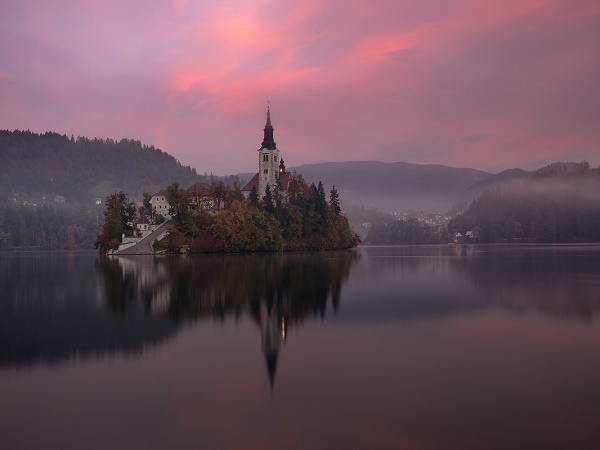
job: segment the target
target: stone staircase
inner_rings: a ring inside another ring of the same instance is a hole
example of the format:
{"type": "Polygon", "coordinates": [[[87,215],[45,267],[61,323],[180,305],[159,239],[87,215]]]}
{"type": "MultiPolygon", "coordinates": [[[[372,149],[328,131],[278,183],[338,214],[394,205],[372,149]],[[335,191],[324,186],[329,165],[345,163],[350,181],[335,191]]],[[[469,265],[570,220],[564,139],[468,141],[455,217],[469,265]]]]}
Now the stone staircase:
{"type": "Polygon", "coordinates": [[[144,237],[138,242],[132,246],[119,251],[114,251],[109,254],[116,255],[150,255],[154,254],[152,246],[155,240],[159,240],[163,238],[167,231],[168,225],[172,225],[174,221],[166,221],[148,235],[144,237]]]}

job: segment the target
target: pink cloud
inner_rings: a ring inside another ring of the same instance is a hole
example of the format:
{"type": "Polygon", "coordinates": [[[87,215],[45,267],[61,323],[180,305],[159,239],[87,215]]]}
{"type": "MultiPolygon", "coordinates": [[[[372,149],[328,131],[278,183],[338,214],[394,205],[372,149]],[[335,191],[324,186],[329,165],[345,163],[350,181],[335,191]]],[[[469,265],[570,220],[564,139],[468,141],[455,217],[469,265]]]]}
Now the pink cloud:
{"type": "Polygon", "coordinates": [[[0,97],[8,107],[0,111],[0,126],[118,138],[131,136],[161,147],[185,163],[216,174],[255,170],[255,147],[260,143],[266,101],[271,99],[276,139],[290,165],[326,160],[377,159],[386,161],[433,162],[495,170],[516,166],[530,167],[555,160],[586,159],[598,165],[600,100],[595,80],[600,77],[600,58],[594,44],[600,40],[600,8],[595,1],[570,2],[545,0],[480,2],[475,0],[374,2],[312,0],[289,5],[267,0],[229,2],[178,0],[170,2],[72,2],[10,4],[0,21],[0,97]]]}

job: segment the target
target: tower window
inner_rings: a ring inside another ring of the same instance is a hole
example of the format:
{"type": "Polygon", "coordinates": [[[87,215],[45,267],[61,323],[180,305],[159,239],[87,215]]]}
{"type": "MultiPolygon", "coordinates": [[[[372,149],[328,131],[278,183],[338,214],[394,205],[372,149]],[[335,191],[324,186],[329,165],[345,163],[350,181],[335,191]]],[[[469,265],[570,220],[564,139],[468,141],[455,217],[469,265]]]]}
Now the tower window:
{"type": "Polygon", "coordinates": [[[263,172],[264,174],[268,174],[268,169],[264,169],[263,172]]]}
{"type": "Polygon", "coordinates": [[[264,162],[268,162],[269,158],[267,157],[270,155],[266,154],[263,154],[263,160],[264,162]]]}

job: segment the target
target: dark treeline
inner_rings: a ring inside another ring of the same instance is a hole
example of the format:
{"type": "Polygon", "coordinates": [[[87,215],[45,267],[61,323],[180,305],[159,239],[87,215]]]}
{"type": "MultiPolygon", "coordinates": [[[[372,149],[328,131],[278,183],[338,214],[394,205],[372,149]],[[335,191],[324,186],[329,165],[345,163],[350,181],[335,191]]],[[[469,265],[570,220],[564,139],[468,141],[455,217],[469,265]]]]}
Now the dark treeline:
{"type": "Polygon", "coordinates": [[[567,173],[558,166],[555,170],[551,166],[527,179],[510,185],[489,190],[473,201],[468,209],[449,223],[448,230],[452,233],[473,230],[479,242],[523,241],[544,243],[577,242],[600,242],[600,169],[590,169],[588,164],[584,162],[573,166],[567,173]]]}
{"type": "Polygon", "coordinates": [[[185,185],[209,179],[198,175],[194,169],[182,165],[172,156],[153,146],[144,145],[139,141],[131,139],[116,140],[68,136],[55,133],[38,134],[28,131],[14,131],[0,130],[0,201],[4,202],[8,198],[40,204],[51,202],[56,195],[66,198],[65,204],[73,206],[93,205],[96,198],[103,198],[111,192],[122,190],[138,198],[146,191],[158,190],[177,180],[185,185]]]}
{"type": "Polygon", "coordinates": [[[0,130],[0,250],[13,249],[60,249],[93,248],[94,239],[102,222],[103,204],[96,204],[97,200],[117,191],[127,191],[136,199],[141,198],[144,192],[154,193],[177,180],[186,186],[196,182],[233,184],[240,181],[235,177],[217,177],[211,174],[198,175],[194,169],[181,165],[175,158],[159,149],[132,139],[116,140],[68,136],[50,132],[39,135],[30,131],[14,131],[0,130]]]}
{"type": "Polygon", "coordinates": [[[101,218],[99,212],[92,209],[80,209],[77,213],[58,206],[46,205],[39,206],[25,205],[10,202],[0,205],[0,250],[9,250],[13,249],[28,250],[89,249],[93,248],[93,240],[101,218]]]}

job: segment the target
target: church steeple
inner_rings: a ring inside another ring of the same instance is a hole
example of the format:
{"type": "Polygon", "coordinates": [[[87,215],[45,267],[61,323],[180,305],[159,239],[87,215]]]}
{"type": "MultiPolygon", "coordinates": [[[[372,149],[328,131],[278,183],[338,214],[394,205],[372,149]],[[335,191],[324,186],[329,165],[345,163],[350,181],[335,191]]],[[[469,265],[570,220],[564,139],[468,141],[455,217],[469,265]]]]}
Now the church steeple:
{"type": "Polygon", "coordinates": [[[276,144],[274,140],[273,134],[274,130],[271,123],[270,113],[270,109],[268,105],[267,113],[267,117],[266,124],[264,128],[264,136],[263,141],[261,145],[261,149],[276,150],[276,144]]]}

